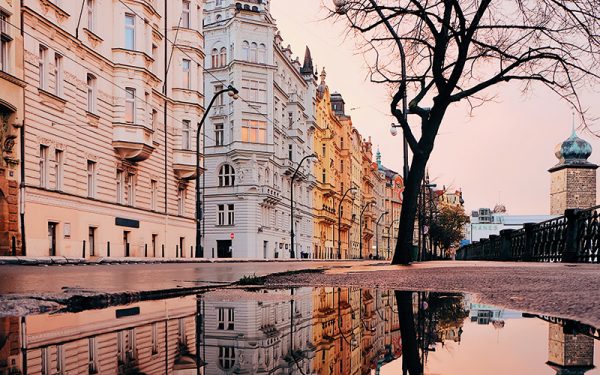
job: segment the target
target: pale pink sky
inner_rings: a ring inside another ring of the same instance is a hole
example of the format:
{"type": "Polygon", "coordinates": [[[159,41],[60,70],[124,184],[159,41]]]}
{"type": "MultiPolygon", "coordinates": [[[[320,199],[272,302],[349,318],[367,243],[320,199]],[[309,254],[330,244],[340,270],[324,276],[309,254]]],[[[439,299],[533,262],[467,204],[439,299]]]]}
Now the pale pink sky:
{"type": "MultiPolygon", "coordinates": [[[[488,103],[474,112],[474,116],[470,118],[466,107],[460,104],[450,109],[441,128],[429,165],[430,176],[438,185],[462,189],[468,211],[481,207],[493,207],[500,200],[506,205],[509,214],[549,214],[550,175],[546,170],[556,164],[553,147],[571,135],[572,111],[567,103],[561,101],[545,87],[537,86],[524,96],[520,93],[518,84],[509,83],[495,88],[489,93],[498,94],[494,103],[488,103]]],[[[325,19],[328,13],[322,7],[322,0],[272,0],[271,9],[286,44],[290,44],[295,55],[303,58],[305,46],[309,46],[315,63],[319,69],[326,67],[329,88],[342,94],[354,124],[363,136],[371,136],[373,144],[380,147],[384,165],[397,171],[402,171],[401,136],[391,137],[389,130],[392,118],[389,114],[389,98],[386,86],[369,82],[366,77],[367,72],[363,56],[356,53],[354,40],[346,35],[343,23],[325,19]]],[[[590,109],[590,115],[600,118],[600,87],[593,93],[587,93],[582,99],[590,109]]],[[[594,151],[589,161],[600,163],[600,139],[584,131],[581,136],[592,144],[594,151]]],[[[595,131],[600,131],[600,122],[590,124],[595,131]]],[[[417,129],[418,118],[409,119],[417,129]]],[[[329,7],[332,0],[323,0],[329,7]]]]}

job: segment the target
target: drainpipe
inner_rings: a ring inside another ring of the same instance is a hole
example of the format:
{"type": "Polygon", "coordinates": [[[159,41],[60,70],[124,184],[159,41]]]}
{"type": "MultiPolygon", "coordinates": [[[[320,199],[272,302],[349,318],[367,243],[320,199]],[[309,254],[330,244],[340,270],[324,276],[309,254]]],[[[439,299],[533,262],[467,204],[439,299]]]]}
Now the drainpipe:
{"type": "MultiPolygon", "coordinates": [[[[26,256],[26,247],[25,224],[25,122],[25,94],[23,91],[22,104],[23,118],[20,130],[20,182],[19,201],[21,236],[22,256],[26,256]]],[[[24,0],[21,0],[21,18],[20,22],[21,30],[21,38],[24,39],[24,18],[23,16],[24,0]]],[[[25,55],[23,52],[23,68],[25,67],[25,55]]],[[[24,40],[23,42],[23,49],[24,47],[24,40]]]]}

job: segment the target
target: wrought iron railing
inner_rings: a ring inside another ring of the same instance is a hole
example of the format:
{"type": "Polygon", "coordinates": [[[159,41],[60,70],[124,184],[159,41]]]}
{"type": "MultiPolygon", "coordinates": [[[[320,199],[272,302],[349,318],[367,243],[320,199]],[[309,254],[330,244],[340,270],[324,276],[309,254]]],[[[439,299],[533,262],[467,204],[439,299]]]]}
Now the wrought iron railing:
{"type": "Polygon", "coordinates": [[[526,223],[520,230],[504,230],[498,235],[462,247],[457,251],[456,260],[498,260],[519,261],[562,262],[600,263],[600,205],[584,210],[570,209],[565,211],[565,215],[539,223],[526,223]]]}

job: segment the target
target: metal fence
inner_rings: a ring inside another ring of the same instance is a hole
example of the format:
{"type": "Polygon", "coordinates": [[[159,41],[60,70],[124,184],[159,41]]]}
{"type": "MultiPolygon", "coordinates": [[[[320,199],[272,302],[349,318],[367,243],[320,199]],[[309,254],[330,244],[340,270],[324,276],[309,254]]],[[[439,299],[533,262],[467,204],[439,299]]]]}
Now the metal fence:
{"type": "Polygon", "coordinates": [[[510,261],[563,262],[600,263],[600,205],[585,210],[571,209],[566,210],[564,216],[557,217],[540,223],[526,223],[520,230],[502,230],[499,235],[493,235],[486,239],[462,247],[457,251],[456,260],[487,260],[510,261]]]}

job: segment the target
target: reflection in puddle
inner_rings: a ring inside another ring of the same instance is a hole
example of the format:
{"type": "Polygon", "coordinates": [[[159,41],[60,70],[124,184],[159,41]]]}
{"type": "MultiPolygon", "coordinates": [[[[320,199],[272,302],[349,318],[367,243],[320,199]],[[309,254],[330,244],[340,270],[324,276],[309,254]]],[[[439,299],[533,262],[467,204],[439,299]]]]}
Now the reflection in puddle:
{"type": "Polygon", "coordinates": [[[177,375],[245,373],[250,374],[588,374],[598,373],[594,365],[594,355],[598,356],[599,330],[573,321],[544,316],[535,316],[474,303],[469,295],[322,287],[286,289],[226,289],[203,294],[74,313],[62,313],[0,318],[0,374],[173,374],[177,375]]]}

